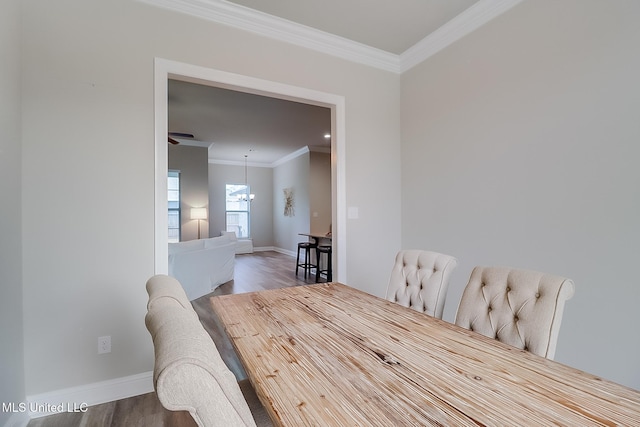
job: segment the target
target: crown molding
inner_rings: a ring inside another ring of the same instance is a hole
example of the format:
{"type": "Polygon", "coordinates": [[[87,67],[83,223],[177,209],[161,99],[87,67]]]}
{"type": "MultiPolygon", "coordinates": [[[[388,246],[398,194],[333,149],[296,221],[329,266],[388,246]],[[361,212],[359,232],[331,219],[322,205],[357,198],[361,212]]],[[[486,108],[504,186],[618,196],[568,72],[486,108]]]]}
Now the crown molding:
{"type": "Polygon", "coordinates": [[[300,156],[310,152],[309,147],[305,146],[287,155],[280,159],[275,161],[272,163],[272,167],[277,167],[300,156]]]}
{"type": "Polygon", "coordinates": [[[506,11],[521,2],[523,0],[481,0],[448,22],[404,52],[400,55],[401,73],[407,71],[468,34],[475,30],[506,11]]]}
{"type": "Polygon", "coordinates": [[[322,146],[307,146],[309,152],[313,152],[327,154],[331,154],[331,149],[330,147],[322,146]]]}
{"type": "Polygon", "coordinates": [[[287,20],[222,0],[138,0],[138,1],[166,9],[183,13],[255,33],[264,36],[321,52],[344,59],[392,72],[399,73],[400,67],[398,56],[360,43],[287,20]]]}
{"type": "MultiPolygon", "coordinates": [[[[244,167],[245,163],[242,161],[228,160],[209,158],[208,161],[209,164],[214,164],[230,166],[239,166],[244,167]]],[[[273,167],[272,164],[266,163],[251,162],[247,162],[245,166],[252,167],[260,167],[269,168],[273,167]]]]}
{"type": "MultiPolygon", "coordinates": [[[[330,152],[330,149],[326,150],[312,150],[307,146],[305,146],[271,163],[263,163],[251,162],[247,163],[247,166],[256,167],[274,168],[283,164],[311,151],[326,152],[330,152]]],[[[209,158],[208,161],[209,164],[215,164],[233,166],[244,166],[245,162],[226,160],[209,158]]]]}
{"type": "Polygon", "coordinates": [[[137,0],[143,3],[186,14],[255,33],[267,37],[321,52],[337,57],[383,70],[399,74],[403,73],[486,23],[523,0],[481,0],[401,54],[397,55],[341,37],[223,0],[137,0]]]}

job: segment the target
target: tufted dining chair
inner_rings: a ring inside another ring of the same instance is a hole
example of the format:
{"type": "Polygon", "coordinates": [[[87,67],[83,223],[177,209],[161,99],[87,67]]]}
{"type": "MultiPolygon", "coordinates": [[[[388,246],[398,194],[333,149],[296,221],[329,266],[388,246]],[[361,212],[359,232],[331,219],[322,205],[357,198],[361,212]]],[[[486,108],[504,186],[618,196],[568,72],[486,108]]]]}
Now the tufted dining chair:
{"type": "Polygon", "coordinates": [[[549,359],[553,359],[555,351],[565,303],[574,295],[575,287],[573,281],[565,278],[533,271],[500,267],[478,267],[474,268],[460,301],[455,321],[457,325],[549,359]]]}
{"type": "Polygon", "coordinates": [[[386,293],[386,299],[399,304],[441,319],[444,306],[451,273],[457,265],[457,261],[454,257],[435,252],[420,250],[401,250],[396,256],[386,293]]]}
{"type": "Polygon", "coordinates": [[[153,375],[153,383],[158,399],[163,407],[171,411],[188,411],[197,425],[201,427],[273,427],[269,416],[248,379],[237,381],[235,376],[224,362],[215,344],[201,323],[182,286],[177,279],[164,275],[155,275],[147,281],[146,288],[149,295],[145,323],[152,338],[155,357],[153,375]]]}

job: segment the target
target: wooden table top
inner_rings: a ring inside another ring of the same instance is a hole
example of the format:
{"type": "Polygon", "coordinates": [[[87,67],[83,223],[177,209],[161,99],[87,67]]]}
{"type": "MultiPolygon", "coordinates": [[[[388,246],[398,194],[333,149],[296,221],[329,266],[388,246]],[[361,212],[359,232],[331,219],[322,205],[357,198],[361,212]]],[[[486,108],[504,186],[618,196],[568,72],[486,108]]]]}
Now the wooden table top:
{"type": "Polygon", "coordinates": [[[555,425],[578,426],[640,426],[640,392],[501,343],[497,341],[338,283],[322,283],[259,292],[212,297],[211,304],[221,320],[258,395],[276,425],[289,426],[479,426],[544,426],[555,425]]]}
{"type": "Polygon", "coordinates": [[[299,235],[308,237],[312,238],[315,243],[319,243],[323,240],[327,240],[332,241],[332,235],[330,234],[324,234],[304,233],[298,233],[299,235]]]}

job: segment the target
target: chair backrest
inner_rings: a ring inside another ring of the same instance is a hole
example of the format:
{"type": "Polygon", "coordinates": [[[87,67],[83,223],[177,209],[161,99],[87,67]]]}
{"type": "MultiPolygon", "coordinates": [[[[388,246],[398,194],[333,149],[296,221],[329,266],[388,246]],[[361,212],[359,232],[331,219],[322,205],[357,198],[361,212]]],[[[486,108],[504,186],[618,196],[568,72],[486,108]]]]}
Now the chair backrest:
{"type": "Polygon", "coordinates": [[[573,296],[575,289],[574,282],[565,278],[533,271],[500,267],[475,267],[460,300],[455,322],[459,326],[472,330],[510,345],[550,359],[554,358],[565,302],[573,296]]]}
{"type": "Polygon", "coordinates": [[[216,427],[236,427],[256,426],[253,416],[234,375],[225,364],[211,338],[200,322],[181,285],[176,279],[168,276],[155,276],[147,282],[147,288],[150,298],[145,322],[153,340],[155,357],[153,380],[157,396],[164,407],[169,410],[188,410],[199,426],[216,427]]]}
{"type": "Polygon", "coordinates": [[[148,280],[146,284],[146,289],[149,296],[147,307],[149,311],[157,305],[164,306],[179,306],[189,311],[192,307],[191,303],[188,298],[181,284],[176,278],[165,275],[155,275],[148,280]]]}
{"type": "Polygon", "coordinates": [[[457,260],[451,256],[429,251],[419,250],[402,250],[397,254],[390,278],[385,299],[441,319],[443,311],[451,274],[457,264],[457,260]]]}

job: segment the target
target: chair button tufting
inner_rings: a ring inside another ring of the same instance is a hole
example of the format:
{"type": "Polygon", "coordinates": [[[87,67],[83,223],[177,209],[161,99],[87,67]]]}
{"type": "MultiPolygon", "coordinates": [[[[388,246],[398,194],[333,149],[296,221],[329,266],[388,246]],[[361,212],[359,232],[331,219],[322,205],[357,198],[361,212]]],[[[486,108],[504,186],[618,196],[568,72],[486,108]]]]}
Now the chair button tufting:
{"type": "Polygon", "coordinates": [[[511,290],[510,286],[509,288],[508,286],[506,289],[506,292],[510,292],[511,290]]]}
{"type": "Polygon", "coordinates": [[[516,322],[520,321],[519,320],[518,316],[514,316],[514,321],[516,322]]]}
{"type": "Polygon", "coordinates": [[[540,293],[536,293],[535,296],[536,298],[540,298],[540,293]]]}

